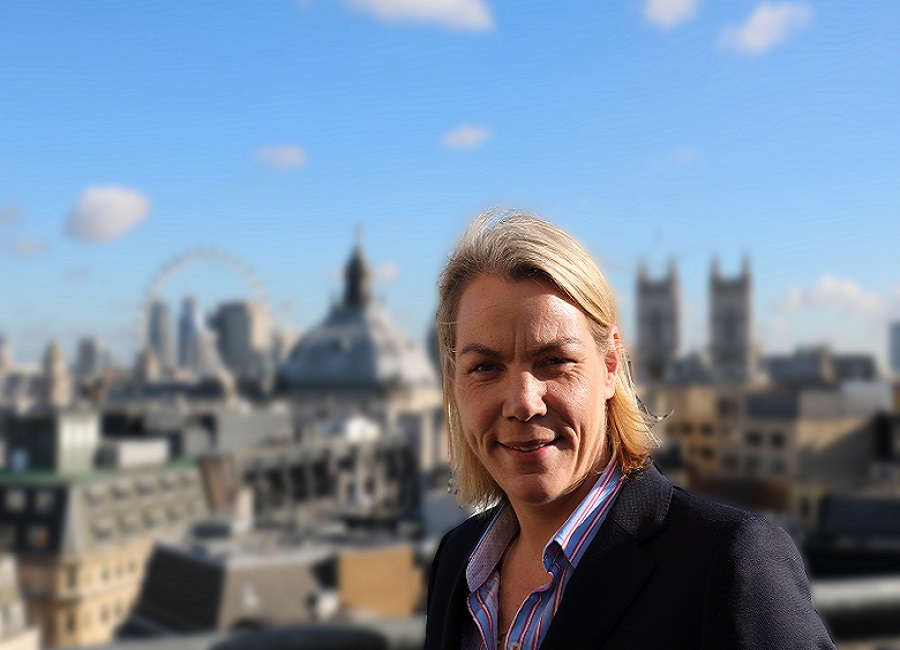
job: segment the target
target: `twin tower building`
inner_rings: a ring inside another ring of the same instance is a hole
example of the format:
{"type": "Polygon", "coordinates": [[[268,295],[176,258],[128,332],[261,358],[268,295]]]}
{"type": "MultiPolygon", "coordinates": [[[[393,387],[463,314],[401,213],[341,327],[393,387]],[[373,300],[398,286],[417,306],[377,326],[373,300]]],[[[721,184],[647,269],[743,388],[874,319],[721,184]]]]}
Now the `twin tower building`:
{"type": "Polygon", "coordinates": [[[745,257],[739,276],[726,278],[721,275],[717,261],[713,261],[709,277],[708,344],[706,350],[682,357],[681,294],[678,273],[674,263],[670,263],[665,276],[659,280],[650,278],[646,266],[642,264],[639,270],[637,285],[637,347],[635,351],[636,379],[642,384],[727,382],[741,383],[753,380],[757,371],[757,352],[753,341],[752,282],[749,262],[745,257]]]}

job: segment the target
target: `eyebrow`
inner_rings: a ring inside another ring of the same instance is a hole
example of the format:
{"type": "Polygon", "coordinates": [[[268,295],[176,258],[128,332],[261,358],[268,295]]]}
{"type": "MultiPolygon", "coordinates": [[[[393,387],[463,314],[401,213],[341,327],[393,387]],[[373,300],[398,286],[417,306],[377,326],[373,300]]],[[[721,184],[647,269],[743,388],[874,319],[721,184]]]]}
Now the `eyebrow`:
{"type": "MultiPolygon", "coordinates": [[[[566,337],[549,342],[538,347],[532,350],[528,351],[529,356],[539,356],[547,353],[560,351],[568,347],[579,347],[582,343],[581,339],[574,337],[566,337]]],[[[499,352],[479,343],[471,343],[458,350],[458,356],[461,357],[469,353],[477,353],[490,358],[498,358],[502,355],[499,352]]]]}
{"type": "Polygon", "coordinates": [[[485,356],[494,358],[500,356],[498,352],[478,343],[474,343],[468,345],[457,351],[459,357],[469,353],[477,353],[485,356]]]}

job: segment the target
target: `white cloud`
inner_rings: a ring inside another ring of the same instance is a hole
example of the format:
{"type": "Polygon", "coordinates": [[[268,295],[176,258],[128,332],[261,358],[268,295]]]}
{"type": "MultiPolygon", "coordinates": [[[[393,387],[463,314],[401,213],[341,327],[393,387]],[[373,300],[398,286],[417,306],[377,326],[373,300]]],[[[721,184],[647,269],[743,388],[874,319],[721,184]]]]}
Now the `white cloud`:
{"type": "Polygon", "coordinates": [[[375,276],[379,281],[389,283],[393,282],[398,278],[400,269],[398,262],[389,261],[391,262],[386,262],[378,266],[375,270],[375,276]]]}
{"type": "Polygon", "coordinates": [[[10,247],[12,253],[19,257],[35,257],[47,252],[48,248],[47,244],[39,240],[28,238],[24,238],[14,241],[10,247]]]}
{"type": "Polygon", "coordinates": [[[18,220],[21,214],[21,211],[18,205],[14,204],[9,204],[0,209],[0,223],[11,223],[18,220]]]}
{"type": "Polygon", "coordinates": [[[114,186],[89,187],[82,194],[78,202],[69,215],[66,227],[67,233],[74,238],[89,241],[110,241],[120,238],[136,226],[148,216],[150,205],[149,199],[142,193],[131,189],[114,186]]]}
{"type": "Polygon", "coordinates": [[[796,287],[790,290],[778,303],[779,309],[784,312],[796,312],[813,309],[838,309],[856,316],[878,316],[884,312],[885,304],[881,297],[874,293],[868,292],[851,280],[825,276],[814,286],[808,289],[796,287]]]}
{"type": "Polygon", "coordinates": [[[804,2],[786,2],[778,4],[763,2],[756,6],[753,12],[742,25],[725,27],[720,35],[719,44],[723,49],[748,54],[760,54],[785,41],[795,32],[809,26],[813,17],[813,11],[810,5],[804,2]]]}
{"type": "Polygon", "coordinates": [[[488,5],[482,0],[345,0],[345,4],[355,10],[372,14],[381,20],[391,23],[408,22],[434,23],[449,29],[483,31],[493,29],[493,19],[488,5]]]}
{"type": "Polygon", "coordinates": [[[670,29],[692,18],[696,13],[699,0],[647,0],[643,10],[644,19],[664,29],[670,29]]]}
{"type": "Polygon", "coordinates": [[[256,160],[261,163],[274,168],[284,170],[304,166],[308,161],[308,156],[305,151],[298,147],[293,145],[278,145],[274,146],[261,147],[256,153],[256,160]]]}
{"type": "Polygon", "coordinates": [[[484,126],[473,125],[469,124],[463,124],[446,134],[442,139],[442,143],[445,147],[453,149],[473,149],[478,147],[485,143],[489,138],[491,134],[490,129],[484,126]]]}

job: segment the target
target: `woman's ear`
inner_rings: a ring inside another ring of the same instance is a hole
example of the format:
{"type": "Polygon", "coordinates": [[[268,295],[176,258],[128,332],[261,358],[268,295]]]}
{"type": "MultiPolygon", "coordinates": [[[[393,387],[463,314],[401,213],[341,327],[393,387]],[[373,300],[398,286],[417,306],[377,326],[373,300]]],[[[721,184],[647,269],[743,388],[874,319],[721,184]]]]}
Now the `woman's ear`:
{"type": "Polygon", "coordinates": [[[621,362],[620,354],[621,344],[620,333],[617,326],[613,325],[610,329],[609,339],[607,347],[606,358],[607,375],[605,386],[606,399],[610,399],[615,394],[615,382],[619,365],[621,362]]]}

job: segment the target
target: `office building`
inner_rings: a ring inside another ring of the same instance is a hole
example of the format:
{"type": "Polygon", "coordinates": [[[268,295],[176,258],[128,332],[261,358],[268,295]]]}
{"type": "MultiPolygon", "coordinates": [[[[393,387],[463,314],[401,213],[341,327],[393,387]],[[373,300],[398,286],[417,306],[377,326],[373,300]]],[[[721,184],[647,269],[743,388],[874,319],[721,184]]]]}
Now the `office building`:
{"type": "Polygon", "coordinates": [[[160,446],[164,452],[165,443],[118,442],[127,447],[105,454],[112,464],[98,468],[93,462],[100,448],[97,414],[86,412],[57,412],[12,417],[7,433],[11,468],[0,473],[0,548],[16,554],[28,619],[38,627],[45,647],[84,646],[108,642],[131,608],[139,590],[146,560],[155,541],[181,535],[194,520],[208,515],[208,504],[198,469],[192,462],[160,464],[160,446]]]}
{"type": "Polygon", "coordinates": [[[171,370],[175,365],[175,350],[172,317],[168,303],[157,299],[151,303],[148,319],[147,342],[152,350],[161,369],[165,371],[171,370]]]}
{"type": "Polygon", "coordinates": [[[232,301],[220,305],[211,320],[211,326],[215,332],[219,352],[224,363],[235,376],[260,378],[265,375],[271,367],[272,333],[270,318],[265,305],[244,301],[232,301]]]}

